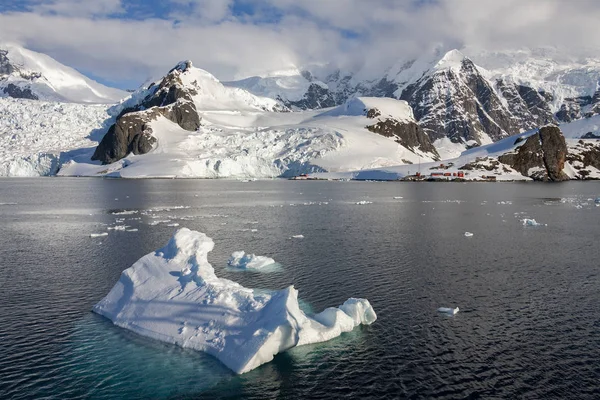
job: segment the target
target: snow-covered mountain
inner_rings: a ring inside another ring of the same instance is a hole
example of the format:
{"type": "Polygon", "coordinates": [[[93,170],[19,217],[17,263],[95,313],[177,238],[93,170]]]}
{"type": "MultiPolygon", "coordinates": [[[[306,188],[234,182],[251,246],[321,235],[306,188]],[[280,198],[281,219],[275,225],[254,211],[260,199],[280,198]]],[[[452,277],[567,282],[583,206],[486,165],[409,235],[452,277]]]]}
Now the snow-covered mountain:
{"type": "Polygon", "coordinates": [[[338,70],[327,74],[305,70],[296,74],[252,78],[228,84],[280,100],[289,107],[304,109],[322,108],[342,104],[349,98],[359,96],[388,97],[406,100],[412,107],[419,124],[438,146],[447,145],[447,139],[455,144],[454,155],[467,148],[492,142],[551,123],[568,122],[600,113],[600,59],[573,60],[562,57],[553,49],[511,51],[490,53],[466,47],[463,51],[453,50],[444,53],[437,49],[416,59],[401,61],[381,73],[379,77],[365,79],[361,72],[352,73],[338,70]]]}
{"type": "Polygon", "coordinates": [[[0,44],[0,97],[8,97],[50,101],[77,103],[97,103],[112,104],[127,96],[126,92],[121,90],[107,87],[84,76],[75,70],[58,62],[47,55],[28,50],[12,44],[0,44]]]}
{"type": "Polygon", "coordinates": [[[207,72],[196,68],[189,61],[178,64],[162,79],[138,91],[109,111],[117,119],[89,158],[97,162],[74,160],[65,164],[60,170],[60,175],[105,175],[125,177],[263,177],[289,176],[316,171],[340,171],[436,160],[440,157],[428,137],[416,122],[410,107],[405,101],[383,98],[355,98],[340,106],[325,110],[291,112],[273,99],[253,95],[243,89],[227,87],[207,72]]]}
{"type": "Polygon", "coordinates": [[[3,53],[0,86],[24,97],[57,99],[62,102],[25,99],[0,98],[0,175],[69,175],[136,177],[272,177],[324,172],[353,176],[351,171],[401,171],[388,175],[397,177],[416,170],[414,164],[435,166],[440,160],[469,164],[483,175],[495,169],[503,176],[555,176],[550,172],[536,175],[529,170],[542,167],[543,137],[530,140],[527,146],[517,146],[518,139],[550,123],[559,124],[567,140],[567,150],[557,158],[565,160],[565,175],[556,175],[557,179],[595,177],[600,126],[598,83],[600,63],[593,60],[564,60],[553,54],[529,52],[491,54],[468,49],[469,57],[458,51],[428,53],[419,59],[399,62],[375,79],[318,66],[311,72],[294,69],[224,84],[208,72],[194,67],[190,61],[179,63],[162,78],[144,86],[112,106],[64,103],[67,99],[81,103],[89,100],[81,93],[100,93],[96,83],[75,85],[77,73],[44,56],[18,48],[3,53]],[[472,155],[497,149],[483,162],[472,155]]]}

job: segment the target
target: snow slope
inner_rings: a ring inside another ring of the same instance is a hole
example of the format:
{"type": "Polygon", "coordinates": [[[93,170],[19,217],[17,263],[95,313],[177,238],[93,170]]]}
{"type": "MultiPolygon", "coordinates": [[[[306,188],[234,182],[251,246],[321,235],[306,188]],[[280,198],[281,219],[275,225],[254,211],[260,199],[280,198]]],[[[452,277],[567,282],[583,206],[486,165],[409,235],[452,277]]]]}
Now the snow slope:
{"type": "Polygon", "coordinates": [[[600,137],[600,115],[595,115],[595,116],[563,124],[560,125],[561,130],[564,134],[565,138],[576,139],[580,138],[590,133],[595,136],[600,137]]]}
{"type": "Polygon", "coordinates": [[[108,116],[105,105],[90,105],[48,102],[22,99],[0,98],[0,176],[30,176],[51,175],[56,173],[61,164],[69,158],[69,152],[80,149],[93,148],[97,143],[105,129],[108,116]]]}
{"type": "Polygon", "coordinates": [[[47,55],[31,51],[12,44],[0,44],[0,54],[4,55],[0,59],[0,71],[6,69],[6,73],[0,73],[0,97],[9,95],[4,90],[11,84],[22,90],[28,90],[40,100],[80,103],[99,103],[112,104],[127,96],[127,92],[102,85],[84,76],[75,70],[60,63],[47,55]]]}
{"type": "MultiPolygon", "coordinates": [[[[105,175],[127,178],[162,177],[197,178],[266,178],[322,171],[345,171],[402,164],[407,162],[432,161],[428,154],[414,153],[390,139],[368,131],[365,127],[374,121],[365,117],[365,107],[381,108],[382,113],[393,116],[402,121],[413,118],[410,109],[405,102],[391,99],[372,99],[363,98],[352,100],[342,106],[330,110],[294,112],[272,112],[251,108],[226,110],[222,104],[198,109],[203,121],[199,131],[192,132],[181,129],[178,125],[163,118],[153,122],[151,126],[158,143],[150,153],[137,156],[131,154],[118,162],[103,166],[87,162],[70,162],[62,168],[59,175],[68,176],[101,176],[105,175]]],[[[226,101],[230,106],[239,100],[227,97],[226,101]]],[[[213,94],[214,99],[222,98],[221,94],[213,94]]]]}
{"type": "Polygon", "coordinates": [[[204,234],[183,228],[177,231],[165,247],[145,256],[123,272],[119,280],[107,296],[94,306],[93,311],[110,319],[117,325],[148,337],[211,354],[236,373],[244,373],[272,360],[274,355],[296,346],[327,341],[353,329],[360,324],[371,325],[377,317],[368,300],[351,298],[338,308],[330,308],[310,317],[299,308],[298,293],[293,286],[278,291],[260,292],[242,286],[235,282],[217,277],[213,268],[207,261],[207,256],[214,246],[214,242],[204,234]]]}

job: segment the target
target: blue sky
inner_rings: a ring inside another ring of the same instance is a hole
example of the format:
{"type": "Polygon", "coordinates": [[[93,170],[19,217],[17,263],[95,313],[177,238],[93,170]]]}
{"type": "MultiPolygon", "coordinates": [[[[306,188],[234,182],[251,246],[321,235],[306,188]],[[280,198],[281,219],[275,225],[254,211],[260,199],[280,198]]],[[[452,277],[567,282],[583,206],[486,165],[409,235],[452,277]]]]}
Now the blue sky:
{"type": "Polygon", "coordinates": [[[356,71],[375,78],[390,66],[424,54],[434,48],[480,47],[489,50],[544,46],[561,46],[576,55],[599,53],[600,37],[596,28],[600,15],[600,0],[579,0],[566,8],[562,0],[215,0],[0,0],[0,41],[10,41],[44,53],[103,82],[125,88],[134,88],[149,78],[161,76],[178,61],[189,59],[224,81],[310,65],[317,65],[356,71]]]}

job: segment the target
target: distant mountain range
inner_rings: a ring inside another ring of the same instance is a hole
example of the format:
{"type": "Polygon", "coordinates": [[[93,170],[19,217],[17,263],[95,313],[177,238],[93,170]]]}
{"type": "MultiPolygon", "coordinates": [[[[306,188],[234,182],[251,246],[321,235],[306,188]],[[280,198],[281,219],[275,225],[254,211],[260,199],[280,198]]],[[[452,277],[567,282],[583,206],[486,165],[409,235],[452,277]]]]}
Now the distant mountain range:
{"type": "Polygon", "coordinates": [[[597,147],[600,117],[600,60],[568,60],[550,49],[492,53],[470,50],[426,53],[422,58],[399,62],[374,78],[362,71],[348,72],[323,66],[272,73],[224,84],[208,72],[193,66],[190,61],[181,62],[160,79],[129,93],[98,84],[47,56],[15,46],[0,46],[0,97],[11,97],[0,101],[0,175],[28,175],[47,174],[137,177],[163,176],[176,177],[253,177],[292,176],[303,173],[336,173],[375,169],[386,177],[388,167],[408,165],[388,175],[398,178],[416,169],[410,165],[451,159],[483,174],[487,172],[545,180],[600,178],[600,151],[597,147]],[[536,136],[537,129],[549,124],[558,125],[567,133],[567,142],[558,138],[556,129],[536,136]],[[481,148],[487,162],[472,160],[472,148],[481,148]],[[78,123],[77,119],[90,121],[89,127],[78,123]],[[537,147],[535,137],[547,142],[537,147]],[[89,142],[98,146],[81,148],[89,142]],[[30,122],[31,114],[37,115],[36,121],[30,122]],[[574,144],[581,137],[588,142],[574,144]],[[577,147],[577,156],[568,153],[577,147]],[[543,163],[552,159],[552,168],[543,163]],[[518,135],[517,141],[506,138],[518,135]],[[505,145],[493,147],[497,141],[505,145]],[[506,151],[514,155],[502,157],[506,151]]]}
{"type": "Polygon", "coordinates": [[[339,70],[325,74],[308,70],[287,71],[283,74],[249,78],[226,84],[246,89],[255,94],[277,99],[292,109],[317,109],[343,104],[348,98],[357,96],[386,97],[406,100],[414,110],[416,119],[433,141],[444,138],[469,146],[490,143],[550,123],[568,122],[600,113],[600,60],[565,60],[552,49],[490,53],[465,49],[473,55],[469,57],[457,49],[444,53],[437,51],[420,58],[401,62],[389,68],[379,77],[367,80],[360,78],[361,73],[344,72],[339,70]]]}

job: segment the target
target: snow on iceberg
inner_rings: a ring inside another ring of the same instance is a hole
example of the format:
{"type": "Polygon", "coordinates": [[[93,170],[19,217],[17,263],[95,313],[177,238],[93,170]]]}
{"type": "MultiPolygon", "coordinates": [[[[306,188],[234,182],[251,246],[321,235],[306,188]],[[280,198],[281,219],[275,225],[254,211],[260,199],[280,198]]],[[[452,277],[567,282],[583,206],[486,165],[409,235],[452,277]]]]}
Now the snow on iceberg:
{"type": "Polygon", "coordinates": [[[257,256],[253,254],[247,254],[243,251],[238,251],[233,253],[228,261],[228,265],[235,268],[256,270],[260,270],[265,267],[272,266],[276,263],[274,259],[268,257],[262,256],[257,256]]]}
{"type": "Polygon", "coordinates": [[[165,247],[143,257],[123,272],[119,280],[106,297],[93,307],[93,311],[112,320],[115,325],[131,330],[141,335],[211,354],[236,373],[244,373],[272,360],[274,355],[296,346],[327,341],[361,324],[370,325],[377,317],[368,300],[351,298],[338,308],[329,308],[313,316],[306,315],[299,307],[297,290],[292,286],[282,290],[258,293],[235,282],[217,277],[207,258],[214,245],[213,240],[202,233],[180,228],[165,247]]]}

